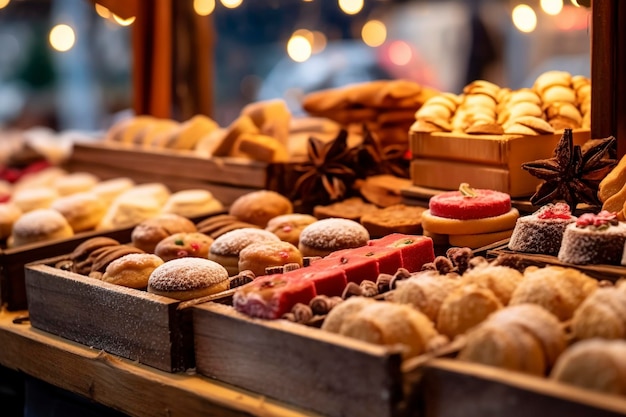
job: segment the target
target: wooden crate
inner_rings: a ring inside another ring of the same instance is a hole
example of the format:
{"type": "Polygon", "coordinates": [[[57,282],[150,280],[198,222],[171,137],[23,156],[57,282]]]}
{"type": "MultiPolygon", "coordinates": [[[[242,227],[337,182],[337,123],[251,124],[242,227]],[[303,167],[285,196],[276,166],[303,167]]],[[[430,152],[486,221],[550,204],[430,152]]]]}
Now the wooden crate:
{"type": "Polygon", "coordinates": [[[388,417],[397,415],[403,403],[405,378],[401,369],[402,359],[399,350],[371,344],[303,325],[280,320],[270,321],[251,318],[234,310],[231,306],[209,303],[193,307],[194,334],[197,372],[203,375],[332,417],[358,417],[367,416],[388,417]]]}
{"type": "Polygon", "coordinates": [[[61,256],[26,265],[26,284],[28,296],[28,308],[31,325],[36,328],[79,343],[148,365],[167,372],[183,371],[194,366],[193,336],[191,310],[192,302],[184,302],[138,290],[109,283],[54,267],[55,263],[65,258],[61,256]]]}
{"type": "Polygon", "coordinates": [[[426,363],[421,370],[422,376],[413,403],[413,415],[424,417],[528,417],[550,417],[559,416],[578,417],[582,416],[605,417],[626,416],[626,398],[591,391],[553,381],[548,379],[473,363],[463,362],[453,359],[436,359],[426,363]]]}
{"type": "MultiPolygon", "coordinates": [[[[528,136],[524,135],[472,135],[454,132],[439,132],[433,133],[409,132],[409,144],[413,159],[411,165],[411,177],[413,185],[443,190],[457,190],[460,183],[466,182],[476,188],[487,188],[508,193],[515,198],[533,195],[540,181],[521,168],[522,163],[551,157],[562,134],[528,136]]],[[[581,145],[590,139],[590,131],[577,129],[574,133],[574,144],[581,145]]]]}
{"type": "Polygon", "coordinates": [[[208,189],[223,203],[228,206],[239,196],[258,189],[266,189],[276,191],[287,195],[291,193],[295,182],[293,164],[268,163],[228,157],[210,158],[201,157],[190,151],[180,151],[152,149],[145,149],[104,142],[81,142],[74,145],[71,157],[64,166],[70,171],[88,171],[104,179],[123,176],[130,177],[139,183],[156,181],[164,183],[173,191],[194,188],[208,189]]]}
{"type": "Polygon", "coordinates": [[[25,264],[69,253],[73,251],[80,243],[97,236],[107,236],[122,242],[130,241],[132,228],[115,229],[108,231],[92,231],[79,233],[69,238],[51,241],[34,243],[13,248],[0,250],[0,299],[3,305],[10,311],[27,309],[27,302],[25,282],[25,264]]]}

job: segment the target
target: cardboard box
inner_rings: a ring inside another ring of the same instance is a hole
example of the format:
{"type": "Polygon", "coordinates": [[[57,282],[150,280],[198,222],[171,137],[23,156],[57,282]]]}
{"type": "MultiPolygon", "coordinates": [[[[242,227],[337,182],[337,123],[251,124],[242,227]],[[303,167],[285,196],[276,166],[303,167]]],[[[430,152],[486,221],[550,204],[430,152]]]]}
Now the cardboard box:
{"type": "MultiPolygon", "coordinates": [[[[529,136],[523,135],[471,135],[454,132],[440,132],[434,133],[410,132],[409,138],[412,155],[411,178],[414,185],[444,190],[457,190],[460,183],[465,182],[476,188],[488,188],[508,193],[515,198],[531,196],[541,181],[522,169],[521,165],[526,162],[552,157],[561,134],[529,136]]],[[[577,129],[574,133],[574,144],[581,145],[590,139],[590,131],[577,129]]]]}

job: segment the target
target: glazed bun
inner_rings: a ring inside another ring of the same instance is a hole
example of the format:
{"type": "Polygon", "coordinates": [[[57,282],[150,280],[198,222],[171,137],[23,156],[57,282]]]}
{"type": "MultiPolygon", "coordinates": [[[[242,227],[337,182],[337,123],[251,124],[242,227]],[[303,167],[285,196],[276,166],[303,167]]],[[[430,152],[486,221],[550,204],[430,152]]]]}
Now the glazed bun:
{"type": "Polygon", "coordinates": [[[214,294],[229,289],[229,278],[228,273],[224,267],[217,263],[207,259],[189,257],[169,261],[156,268],[150,275],[148,283],[148,292],[158,295],[164,296],[180,300],[188,300],[214,294]]]}
{"type": "Polygon", "coordinates": [[[183,232],[196,232],[197,228],[193,222],[185,217],[171,213],[164,213],[154,217],[143,221],[133,228],[131,235],[131,241],[134,246],[148,253],[154,253],[157,244],[165,238],[173,234],[183,232]]]}
{"type": "Polygon", "coordinates": [[[191,218],[216,212],[224,209],[221,202],[215,198],[210,191],[201,189],[190,189],[173,193],[168,199],[162,209],[163,213],[172,213],[191,218]]]}
{"type": "Polygon", "coordinates": [[[214,239],[202,233],[196,232],[185,232],[181,233],[176,233],[161,240],[155,247],[154,253],[166,262],[175,259],[185,257],[193,257],[208,258],[209,250],[214,239]]]}
{"type": "Polygon", "coordinates": [[[52,209],[37,209],[24,214],[14,223],[12,233],[8,240],[9,247],[16,247],[37,242],[47,241],[72,237],[74,233],[70,225],[63,215],[57,211],[52,209]]]}
{"type": "Polygon", "coordinates": [[[250,270],[257,276],[266,275],[266,268],[294,263],[302,267],[303,261],[302,255],[296,246],[290,243],[282,241],[265,241],[267,242],[252,243],[241,250],[239,254],[238,267],[239,271],[250,270]]]}
{"type": "Polygon", "coordinates": [[[323,219],[311,224],[303,229],[300,235],[299,249],[304,257],[319,256],[324,257],[337,250],[353,248],[365,246],[370,238],[369,233],[366,228],[356,221],[340,218],[323,219]]]}
{"type": "Polygon", "coordinates": [[[133,253],[122,256],[108,264],[103,275],[102,274],[101,280],[106,282],[131,288],[142,289],[147,288],[149,277],[154,270],[165,262],[161,258],[153,254],[141,253],[133,253]]]}
{"type": "Polygon", "coordinates": [[[293,205],[287,198],[277,192],[266,190],[257,190],[241,196],[234,201],[230,207],[229,214],[233,215],[242,221],[257,225],[262,228],[265,228],[269,220],[279,215],[293,213],[293,205]]]}
{"type": "Polygon", "coordinates": [[[62,214],[68,221],[75,233],[83,231],[95,229],[105,214],[106,212],[106,207],[102,201],[95,194],[88,192],[81,192],[58,198],[53,203],[51,208],[62,214]]]}

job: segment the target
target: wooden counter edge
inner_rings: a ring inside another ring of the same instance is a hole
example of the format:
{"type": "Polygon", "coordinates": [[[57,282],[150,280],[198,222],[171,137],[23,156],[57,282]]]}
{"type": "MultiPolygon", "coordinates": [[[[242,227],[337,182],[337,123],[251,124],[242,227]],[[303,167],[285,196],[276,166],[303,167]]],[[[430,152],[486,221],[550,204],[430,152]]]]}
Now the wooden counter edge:
{"type": "Polygon", "coordinates": [[[0,365],[20,371],[39,379],[130,415],[139,417],[156,415],[181,416],[208,415],[216,413],[225,416],[281,416],[288,417],[319,416],[313,413],[285,406],[265,397],[196,375],[166,373],[113,355],[78,344],[32,328],[28,322],[13,323],[28,315],[27,311],[13,312],[1,311],[0,319],[0,365]]]}

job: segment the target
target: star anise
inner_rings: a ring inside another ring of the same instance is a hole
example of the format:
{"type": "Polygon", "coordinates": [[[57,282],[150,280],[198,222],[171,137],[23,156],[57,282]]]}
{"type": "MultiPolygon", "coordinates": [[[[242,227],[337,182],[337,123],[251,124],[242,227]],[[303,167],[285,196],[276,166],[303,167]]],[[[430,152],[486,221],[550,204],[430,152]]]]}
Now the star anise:
{"type": "Polygon", "coordinates": [[[573,213],[578,203],[585,203],[597,206],[601,205],[597,195],[598,187],[600,182],[616,164],[616,160],[609,157],[609,152],[617,140],[612,136],[607,138],[589,140],[583,147],[573,144],[572,129],[565,129],[556,147],[553,158],[539,160],[522,164],[522,168],[537,178],[544,180],[530,200],[533,205],[539,206],[560,200],[565,201],[573,213]]]}
{"type": "Polygon", "coordinates": [[[410,160],[407,156],[407,146],[399,144],[390,145],[383,147],[369,129],[364,124],[363,129],[363,141],[357,146],[356,155],[357,165],[356,163],[357,174],[360,178],[364,178],[374,175],[389,174],[404,178],[409,178],[409,170],[410,160]]]}
{"type": "Polygon", "coordinates": [[[314,137],[309,138],[307,151],[308,155],[308,161],[298,165],[293,169],[297,172],[302,173],[294,185],[294,193],[291,198],[298,204],[306,208],[316,204],[325,204],[342,199],[349,193],[357,176],[352,166],[354,159],[354,149],[349,148],[347,142],[348,134],[346,130],[341,130],[336,138],[331,141],[324,141],[314,137]]]}

